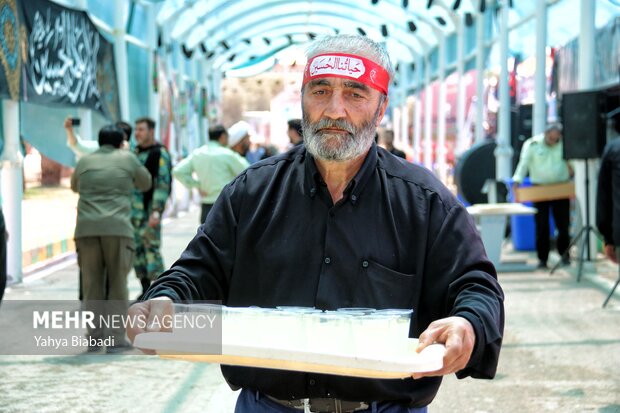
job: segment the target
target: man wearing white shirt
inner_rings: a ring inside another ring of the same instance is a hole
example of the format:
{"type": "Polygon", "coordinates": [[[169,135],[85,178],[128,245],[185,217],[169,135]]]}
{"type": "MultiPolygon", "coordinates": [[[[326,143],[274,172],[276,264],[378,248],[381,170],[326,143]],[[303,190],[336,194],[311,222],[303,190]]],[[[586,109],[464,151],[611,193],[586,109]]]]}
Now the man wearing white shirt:
{"type": "Polygon", "coordinates": [[[226,147],[229,137],[225,127],[218,125],[209,129],[209,143],[195,150],[175,167],[172,172],[173,176],[188,188],[197,188],[201,196],[201,213],[200,224],[204,222],[209,211],[221,192],[223,187],[249,166],[248,161],[236,152],[226,147]]]}
{"type": "MultiPolygon", "coordinates": [[[[515,186],[523,181],[528,172],[533,185],[541,185],[559,183],[569,181],[573,174],[573,170],[570,164],[563,159],[562,126],[558,123],[554,123],[547,126],[544,134],[537,135],[525,141],[513,179],[515,186]]],[[[549,231],[549,214],[551,210],[558,233],[557,242],[557,249],[565,265],[570,263],[569,258],[566,251],[570,242],[569,232],[570,212],[570,200],[568,198],[555,200],[535,202],[533,206],[538,210],[535,216],[536,238],[536,249],[539,262],[538,267],[542,269],[546,268],[550,248],[549,231]]]]}

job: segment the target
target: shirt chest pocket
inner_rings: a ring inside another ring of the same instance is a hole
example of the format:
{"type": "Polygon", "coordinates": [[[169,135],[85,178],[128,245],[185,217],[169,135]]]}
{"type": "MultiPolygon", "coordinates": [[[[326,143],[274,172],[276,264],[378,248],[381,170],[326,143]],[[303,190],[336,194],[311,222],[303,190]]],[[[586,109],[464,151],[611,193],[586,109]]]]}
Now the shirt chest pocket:
{"type": "Polygon", "coordinates": [[[380,309],[389,308],[412,308],[416,278],[415,274],[407,274],[395,271],[371,260],[364,260],[359,272],[358,281],[353,300],[353,307],[363,307],[380,309]]]}
{"type": "Polygon", "coordinates": [[[541,160],[545,159],[549,157],[549,155],[548,151],[547,151],[542,148],[537,148],[534,152],[534,156],[537,160],[541,160]]]}

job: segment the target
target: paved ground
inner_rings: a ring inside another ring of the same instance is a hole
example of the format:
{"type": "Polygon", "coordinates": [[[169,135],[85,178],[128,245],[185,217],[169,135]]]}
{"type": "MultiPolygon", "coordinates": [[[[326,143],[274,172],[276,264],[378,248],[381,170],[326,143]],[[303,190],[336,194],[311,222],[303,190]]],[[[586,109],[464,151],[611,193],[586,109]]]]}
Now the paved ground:
{"type": "MultiPolygon", "coordinates": [[[[447,378],[436,399],[429,408],[431,412],[481,413],[486,412],[581,412],[620,413],[620,297],[617,293],[606,309],[600,308],[610,283],[617,275],[617,269],[604,262],[594,265],[587,265],[583,281],[577,284],[574,267],[561,270],[552,276],[541,272],[500,274],[500,280],[506,292],[506,336],[497,376],[493,381],[447,378]]],[[[153,356],[133,355],[103,356],[0,356],[0,412],[208,412],[221,413],[232,412],[236,395],[224,382],[217,366],[165,360],[153,356]]],[[[77,268],[74,262],[69,261],[27,277],[23,284],[11,286],[6,293],[6,300],[33,299],[75,299],[77,292],[77,268]]],[[[195,210],[165,223],[163,252],[168,265],[177,257],[195,231],[199,211],[195,210]]],[[[130,275],[130,296],[137,296],[139,289],[138,282],[130,275]]],[[[531,255],[521,253],[520,258],[532,259],[531,255]]],[[[0,310],[0,317],[12,317],[8,314],[0,310]]],[[[1,339],[11,332],[5,330],[0,334],[1,339]]]]}

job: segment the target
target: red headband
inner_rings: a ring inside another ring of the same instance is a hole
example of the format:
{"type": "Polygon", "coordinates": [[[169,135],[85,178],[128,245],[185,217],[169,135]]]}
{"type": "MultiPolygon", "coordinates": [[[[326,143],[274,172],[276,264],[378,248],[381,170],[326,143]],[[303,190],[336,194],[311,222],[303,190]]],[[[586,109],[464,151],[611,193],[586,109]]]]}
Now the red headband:
{"type": "Polygon", "coordinates": [[[311,80],[319,78],[330,77],[336,77],[356,80],[381,92],[386,95],[388,94],[389,76],[388,72],[382,67],[376,63],[363,57],[355,55],[336,53],[330,53],[315,56],[308,61],[305,68],[302,86],[311,80]]]}

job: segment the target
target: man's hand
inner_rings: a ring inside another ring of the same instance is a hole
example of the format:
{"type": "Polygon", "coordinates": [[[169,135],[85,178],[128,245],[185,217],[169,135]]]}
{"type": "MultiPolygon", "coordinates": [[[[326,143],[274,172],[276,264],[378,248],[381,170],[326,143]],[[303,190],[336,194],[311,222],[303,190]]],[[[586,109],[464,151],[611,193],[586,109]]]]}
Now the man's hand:
{"type": "Polygon", "coordinates": [[[519,202],[517,195],[517,190],[519,187],[519,183],[515,182],[512,185],[512,192],[514,200],[514,202],[519,202]]]}
{"type": "MultiPolygon", "coordinates": [[[[173,303],[171,299],[167,297],[158,297],[147,301],[134,303],[128,310],[128,314],[131,320],[136,320],[127,327],[127,335],[132,344],[136,336],[142,333],[149,332],[171,331],[166,325],[165,318],[173,317],[174,314],[173,303]]],[[[147,354],[156,354],[153,350],[140,349],[147,354]]]]}
{"type": "Polygon", "coordinates": [[[67,142],[68,142],[70,146],[74,146],[77,144],[77,140],[75,136],[72,123],[72,118],[68,116],[65,120],[63,125],[66,131],[67,135],[67,142]]]}
{"type": "Polygon", "coordinates": [[[149,217],[148,224],[149,227],[154,228],[160,223],[161,219],[161,213],[157,211],[153,211],[149,217]]]}
{"type": "Polygon", "coordinates": [[[67,117],[65,120],[63,125],[66,130],[73,130],[72,119],[71,117],[67,117]]]}
{"type": "Polygon", "coordinates": [[[604,248],[604,252],[606,257],[613,262],[617,264],[618,263],[618,259],[616,253],[615,246],[610,244],[605,244],[604,248]]]}
{"type": "Polygon", "coordinates": [[[451,374],[461,370],[466,366],[470,359],[476,339],[473,327],[467,319],[455,316],[437,320],[431,323],[427,329],[420,335],[419,340],[418,353],[428,346],[435,343],[445,344],[446,352],[443,358],[443,368],[432,372],[416,373],[411,376],[415,379],[427,376],[439,376],[451,374]]]}

